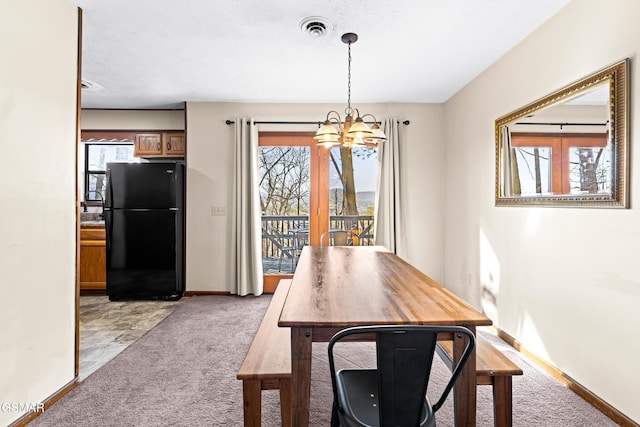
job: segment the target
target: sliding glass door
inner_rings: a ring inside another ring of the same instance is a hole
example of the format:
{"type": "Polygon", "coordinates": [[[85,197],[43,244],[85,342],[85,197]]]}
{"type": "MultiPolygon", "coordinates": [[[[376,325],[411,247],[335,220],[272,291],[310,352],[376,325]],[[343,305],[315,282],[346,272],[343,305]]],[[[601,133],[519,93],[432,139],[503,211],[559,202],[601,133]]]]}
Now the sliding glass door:
{"type": "MultiPolygon", "coordinates": [[[[375,148],[363,147],[353,149],[336,147],[329,149],[317,146],[312,133],[261,132],[259,138],[260,199],[262,215],[262,244],[263,268],[266,292],[273,291],[281,278],[291,277],[296,267],[298,258],[304,245],[320,245],[323,234],[330,230],[352,230],[348,244],[361,245],[372,244],[374,202],[375,198],[377,153],[375,148]]],[[[326,235],[321,244],[330,244],[330,239],[326,235]]]]}

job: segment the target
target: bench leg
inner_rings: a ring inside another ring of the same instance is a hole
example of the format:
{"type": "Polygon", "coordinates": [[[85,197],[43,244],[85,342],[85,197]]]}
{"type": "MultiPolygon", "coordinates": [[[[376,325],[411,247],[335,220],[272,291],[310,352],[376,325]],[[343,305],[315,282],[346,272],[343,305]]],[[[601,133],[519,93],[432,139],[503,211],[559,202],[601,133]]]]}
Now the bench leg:
{"type": "Polygon", "coordinates": [[[243,398],[244,420],[244,427],[261,427],[261,380],[243,380],[243,398]]]}
{"type": "Polygon", "coordinates": [[[291,427],[291,381],[288,379],[284,380],[284,379],[280,381],[279,385],[280,399],[281,413],[282,427],[291,427]]]}
{"type": "Polygon", "coordinates": [[[495,427],[512,427],[512,376],[495,376],[493,379],[493,392],[494,414],[494,423],[495,427]]]}

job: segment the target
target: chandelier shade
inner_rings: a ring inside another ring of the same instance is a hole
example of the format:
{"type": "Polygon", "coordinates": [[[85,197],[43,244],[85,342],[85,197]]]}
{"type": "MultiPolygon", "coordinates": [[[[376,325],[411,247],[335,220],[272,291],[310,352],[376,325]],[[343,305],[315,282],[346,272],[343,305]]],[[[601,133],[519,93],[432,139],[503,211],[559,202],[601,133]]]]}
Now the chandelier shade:
{"type": "MultiPolygon", "coordinates": [[[[329,118],[330,112],[327,116],[327,118],[319,129],[314,137],[318,141],[317,144],[318,145],[329,147],[337,145],[340,145],[340,134],[338,130],[334,126],[329,118]]],[[[337,111],[333,113],[338,114],[337,111]]]]}
{"type": "Polygon", "coordinates": [[[371,127],[372,136],[369,138],[365,139],[366,142],[370,142],[374,143],[383,142],[387,139],[384,133],[376,122],[371,127]]]}
{"type": "Polygon", "coordinates": [[[316,133],[315,138],[318,145],[330,147],[337,145],[341,145],[347,147],[370,144],[377,144],[386,140],[386,137],[378,125],[378,122],[372,114],[366,114],[360,117],[360,112],[356,109],[351,107],[351,45],[357,41],[358,37],[355,33],[346,33],[342,35],[342,41],[348,45],[348,83],[347,106],[345,110],[345,118],[343,122],[338,112],[332,110],[327,113],[326,119],[316,133]],[[367,116],[373,117],[373,123],[371,127],[362,119],[367,116]]]}

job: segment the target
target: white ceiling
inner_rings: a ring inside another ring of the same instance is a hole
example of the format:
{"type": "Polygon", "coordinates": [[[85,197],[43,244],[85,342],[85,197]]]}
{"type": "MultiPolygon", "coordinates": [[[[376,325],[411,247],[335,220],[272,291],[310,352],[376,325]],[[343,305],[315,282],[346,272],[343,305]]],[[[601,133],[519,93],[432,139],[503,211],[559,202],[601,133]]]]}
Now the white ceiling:
{"type": "Polygon", "coordinates": [[[347,102],[347,46],[340,41],[342,33],[355,32],[360,38],[352,47],[352,103],[375,102],[444,102],[570,1],[568,0],[182,0],[73,0],[83,11],[82,78],[96,86],[82,92],[82,108],[180,108],[184,101],[232,102],[347,102]],[[300,30],[300,22],[309,15],[329,19],[334,29],[324,37],[314,38],[300,30]]]}

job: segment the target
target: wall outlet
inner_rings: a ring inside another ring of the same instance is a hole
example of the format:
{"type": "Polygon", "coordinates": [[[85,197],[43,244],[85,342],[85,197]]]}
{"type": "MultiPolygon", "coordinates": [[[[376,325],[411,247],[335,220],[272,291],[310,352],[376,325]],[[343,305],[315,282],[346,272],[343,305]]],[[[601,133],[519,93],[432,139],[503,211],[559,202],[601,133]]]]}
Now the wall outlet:
{"type": "Polygon", "coordinates": [[[224,216],[226,215],[226,211],[225,207],[215,206],[211,206],[211,215],[214,216],[224,216]]]}

